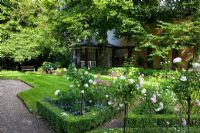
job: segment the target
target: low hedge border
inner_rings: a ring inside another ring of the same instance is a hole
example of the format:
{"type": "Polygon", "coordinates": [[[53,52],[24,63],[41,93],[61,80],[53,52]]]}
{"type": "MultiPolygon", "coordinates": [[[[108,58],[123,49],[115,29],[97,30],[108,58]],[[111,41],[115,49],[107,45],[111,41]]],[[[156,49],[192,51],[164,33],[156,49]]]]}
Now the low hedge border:
{"type": "MultiPolygon", "coordinates": [[[[127,131],[127,133],[188,133],[186,132],[194,133],[198,133],[200,132],[200,128],[198,127],[190,127],[188,132],[188,128],[187,127],[183,128],[184,127],[178,128],[166,128],[156,127],[154,128],[148,128],[150,129],[144,128],[129,128],[127,131]]],[[[100,129],[87,132],[85,133],[124,133],[122,128],[116,128],[112,129],[100,129]]]]}
{"type": "MultiPolygon", "coordinates": [[[[137,115],[133,113],[129,113],[128,122],[128,127],[132,128],[145,127],[158,127],[156,126],[163,127],[181,127],[182,125],[182,118],[179,117],[175,115],[166,114],[150,115],[137,115]]],[[[200,124],[200,116],[193,116],[195,115],[191,116],[191,125],[194,126],[199,126],[200,124]]],[[[183,117],[186,118],[186,117],[187,116],[183,117]]]]}
{"type": "Polygon", "coordinates": [[[62,112],[58,107],[54,106],[47,102],[43,101],[38,101],[37,104],[37,109],[39,114],[42,118],[46,119],[56,132],[61,133],[82,133],[86,131],[89,131],[109,120],[115,115],[116,115],[118,111],[109,109],[107,109],[103,111],[92,111],[82,116],[74,116],[70,114],[64,115],[62,115],[62,112]]]}

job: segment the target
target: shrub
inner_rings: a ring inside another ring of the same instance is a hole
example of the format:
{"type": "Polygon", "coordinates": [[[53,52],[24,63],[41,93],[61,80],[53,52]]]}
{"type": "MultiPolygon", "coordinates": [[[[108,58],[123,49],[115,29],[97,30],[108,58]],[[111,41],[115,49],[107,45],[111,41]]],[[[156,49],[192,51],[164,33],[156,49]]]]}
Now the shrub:
{"type": "Polygon", "coordinates": [[[132,109],[132,113],[133,112],[137,114],[173,114],[174,112],[174,108],[175,106],[178,102],[176,97],[174,93],[169,89],[163,88],[159,83],[155,83],[151,82],[150,84],[145,84],[144,86],[146,89],[147,87],[145,96],[140,97],[138,105],[132,109]],[[162,105],[159,104],[162,103],[162,105]]]}
{"type": "Polygon", "coordinates": [[[42,66],[39,68],[43,68],[41,69],[46,72],[50,71],[55,70],[61,66],[60,63],[56,62],[55,63],[47,62],[43,62],[42,66]]]}
{"type": "MultiPolygon", "coordinates": [[[[168,128],[156,127],[154,128],[149,129],[141,128],[129,128],[127,133],[186,133],[188,132],[188,128],[168,128]]],[[[115,128],[113,129],[100,129],[87,132],[88,133],[123,133],[123,130],[120,128],[115,128]]],[[[189,132],[194,133],[198,133],[200,132],[200,128],[198,127],[190,127],[189,132]]]]}
{"type": "MultiPolygon", "coordinates": [[[[174,115],[167,114],[157,115],[137,115],[133,113],[129,113],[128,122],[128,127],[133,128],[146,128],[151,127],[149,128],[158,127],[182,127],[182,122],[181,124],[182,118],[182,117],[174,115]]],[[[198,126],[200,123],[200,117],[198,116],[192,116],[191,119],[191,125],[194,126],[198,126]]]]}
{"type": "Polygon", "coordinates": [[[103,110],[101,111],[93,111],[89,112],[84,115],[80,116],[74,116],[68,113],[60,111],[62,110],[50,104],[50,103],[42,101],[38,101],[37,104],[38,113],[52,125],[56,132],[61,133],[80,133],[91,130],[92,129],[102,124],[112,118],[117,112],[116,110],[108,109],[103,110]]]}

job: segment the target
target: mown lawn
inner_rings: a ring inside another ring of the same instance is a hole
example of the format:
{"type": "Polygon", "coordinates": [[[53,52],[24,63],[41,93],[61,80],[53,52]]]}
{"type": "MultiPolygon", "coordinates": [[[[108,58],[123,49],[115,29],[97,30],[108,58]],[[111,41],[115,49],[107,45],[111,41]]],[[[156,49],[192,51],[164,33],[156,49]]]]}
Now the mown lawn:
{"type": "Polygon", "coordinates": [[[16,71],[0,71],[0,78],[7,79],[17,79],[22,80],[27,83],[34,87],[30,89],[20,93],[18,95],[24,102],[30,111],[36,112],[36,101],[44,99],[44,97],[55,97],[54,94],[55,90],[59,89],[62,90],[67,89],[70,83],[65,77],[50,75],[44,74],[40,74],[28,72],[24,73],[16,71]]]}

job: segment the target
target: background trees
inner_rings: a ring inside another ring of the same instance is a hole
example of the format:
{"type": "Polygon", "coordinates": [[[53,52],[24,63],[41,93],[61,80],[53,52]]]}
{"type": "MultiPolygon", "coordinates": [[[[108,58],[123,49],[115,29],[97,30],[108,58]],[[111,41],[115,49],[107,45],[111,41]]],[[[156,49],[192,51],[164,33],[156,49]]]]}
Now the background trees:
{"type": "MultiPolygon", "coordinates": [[[[104,47],[107,42],[107,31],[110,30],[115,29],[115,36],[119,38],[125,38],[128,40],[134,40],[135,44],[138,48],[145,47],[151,47],[156,49],[154,55],[164,56],[170,48],[181,48],[189,45],[199,47],[199,16],[200,12],[198,0],[149,0],[145,1],[141,0],[116,1],[105,0],[101,1],[97,0],[78,0],[74,1],[66,0],[39,0],[35,1],[27,0],[16,0],[12,1],[0,1],[0,58],[1,64],[14,63],[27,63],[27,61],[36,62],[51,61],[57,61],[64,65],[68,64],[70,61],[70,46],[88,40],[95,39],[97,44],[104,47]],[[30,54],[25,54],[25,52],[30,49],[30,54]]],[[[196,52],[196,58],[198,52],[196,52]]]]}
{"type": "Polygon", "coordinates": [[[56,40],[51,32],[51,23],[48,23],[49,18],[46,7],[41,3],[37,1],[21,0],[17,0],[15,1],[9,1],[11,2],[4,1],[0,3],[1,10],[0,25],[0,61],[1,67],[13,67],[20,64],[28,64],[38,66],[44,61],[50,61],[54,62],[59,61],[61,65],[66,65],[68,61],[68,56],[66,48],[61,45],[59,40],[56,40]]]}

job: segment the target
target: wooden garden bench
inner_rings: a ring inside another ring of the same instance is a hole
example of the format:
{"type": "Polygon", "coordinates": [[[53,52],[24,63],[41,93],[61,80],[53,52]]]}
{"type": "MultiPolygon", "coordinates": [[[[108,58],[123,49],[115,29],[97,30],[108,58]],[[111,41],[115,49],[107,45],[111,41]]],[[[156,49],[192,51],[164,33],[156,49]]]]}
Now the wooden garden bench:
{"type": "Polygon", "coordinates": [[[35,67],[33,66],[21,66],[22,71],[35,71],[35,67]]]}

